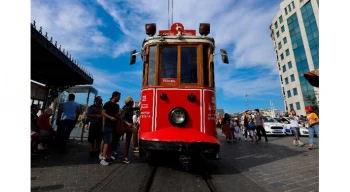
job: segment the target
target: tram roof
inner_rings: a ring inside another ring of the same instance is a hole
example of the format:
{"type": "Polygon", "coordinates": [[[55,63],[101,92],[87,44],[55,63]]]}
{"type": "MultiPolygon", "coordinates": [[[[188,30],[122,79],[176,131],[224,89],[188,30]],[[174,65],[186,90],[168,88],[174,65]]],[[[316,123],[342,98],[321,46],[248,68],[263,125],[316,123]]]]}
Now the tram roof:
{"type": "Polygon", "coordinates": [[[41,28],[40,32],[36,29],[35,24],[31,24],[31,79],[38,82],[46,85],[57,86],[87,85],[93,83],[93,78],[88,71],[84,70],[76,64],[56,46],[51,42],[46,37],[42,35],[41,28]]]}
{"type": "Polygon", "coordinates": [[[215,42],[213,38],[205,36],[180,36],[182,37],[174,36],[152,36],[154,37],[149,37],[145,38],[145,39],[142,46],[143,47],[149,44],[158,43],[199,43],[207,43],[213,45],[211,46],[215,46],[215,42]]]}

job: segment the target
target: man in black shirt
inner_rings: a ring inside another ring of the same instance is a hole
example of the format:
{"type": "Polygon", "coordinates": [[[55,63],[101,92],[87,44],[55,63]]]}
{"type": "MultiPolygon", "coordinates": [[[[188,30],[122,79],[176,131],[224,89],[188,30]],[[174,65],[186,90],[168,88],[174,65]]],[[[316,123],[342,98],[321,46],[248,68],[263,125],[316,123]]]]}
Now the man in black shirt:
{"type": "Polygon", "coordinates": [[[118,117],[119,113],[119,106],[117,103],[120,99],[121,94],[119,92],[115,91],[112,95],[111,99],[103,106],[102,113],[101,113],[103,117],[105,117],[104,127],[103,136],[104,143],[103,150],[103,157],[100,163],[103,165],[108,165],[114,161],[111,157],[112,149],[110,145],[111,145],[113,137],[113,135],[115,132],[118,117]]]}

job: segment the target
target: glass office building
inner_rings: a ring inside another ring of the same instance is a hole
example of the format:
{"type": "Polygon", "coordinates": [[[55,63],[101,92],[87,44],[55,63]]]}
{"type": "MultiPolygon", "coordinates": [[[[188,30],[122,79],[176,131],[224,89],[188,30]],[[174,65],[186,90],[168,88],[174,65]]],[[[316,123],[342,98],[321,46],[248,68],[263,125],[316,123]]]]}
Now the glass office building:
{"type": "Polygon", "coordinates": [[[319,5],[317,0],[285,0],[280,3],[280,10],[274,18],[270,26],[271,32],[271,37],[274,43],[276,58],[280,79],[285,108],[288,111],[295,109],[298,115],[305,115],[304,107],[310,104],[308,98],[318,98],[318,89],[310,85],[303,75],[304,73],[315,70],[319,68],[319,5]]]}

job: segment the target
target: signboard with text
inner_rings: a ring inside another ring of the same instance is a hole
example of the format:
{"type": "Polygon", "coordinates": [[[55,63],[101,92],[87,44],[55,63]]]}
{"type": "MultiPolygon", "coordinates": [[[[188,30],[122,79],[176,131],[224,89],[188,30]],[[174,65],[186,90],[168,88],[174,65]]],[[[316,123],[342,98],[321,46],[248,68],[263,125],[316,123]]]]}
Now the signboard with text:
{"type": "Polygon", "coordinates": [[[185,30],[183,25],[180,23],[174,23],[171,27],[171,29],[169,30],[159,30],[159,35],[162,36],[160,35],[167,36],[175,36],[177,35],[179,31],[178,29],[181,29],[181,35],[190,36],[196,36],[196,30],[185,30]]]}

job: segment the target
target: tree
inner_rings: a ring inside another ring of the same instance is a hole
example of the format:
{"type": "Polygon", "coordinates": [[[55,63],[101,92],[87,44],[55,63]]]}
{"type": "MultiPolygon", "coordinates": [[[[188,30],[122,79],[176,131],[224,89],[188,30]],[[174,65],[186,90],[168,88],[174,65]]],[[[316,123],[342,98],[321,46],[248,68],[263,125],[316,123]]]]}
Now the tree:
{"type": "Polygon", "coordinates": [[[315,91],[315,95],[305,95],[305,101],[304,99],[305,105],[305,106],[309,106],[308,105],[312,107],[314,113],[316,113],[319,117],[319,107],[318,100],[316,96],[317,95],[319,94],[316,92],[315,91]]]}

